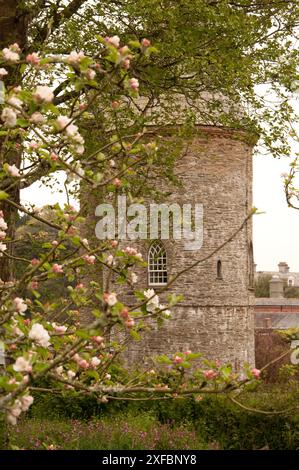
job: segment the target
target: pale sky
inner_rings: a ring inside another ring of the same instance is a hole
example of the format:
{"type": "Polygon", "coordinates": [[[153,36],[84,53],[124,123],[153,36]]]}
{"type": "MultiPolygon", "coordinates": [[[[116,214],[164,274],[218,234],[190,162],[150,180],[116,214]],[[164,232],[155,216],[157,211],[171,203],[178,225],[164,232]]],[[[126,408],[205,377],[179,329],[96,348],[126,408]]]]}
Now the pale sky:
{"type": "MultiPolygon", "coordinates": [[[[281,174],[288,172],[289,160],[285,158],[279,159],[275,159],[270,156],[258,155],[254,157],[254,169],[253,188],[254,206],[266,213],[259,215],[255,215],[253,221],[253,233],[255,262],[257,263],[257,270],[277,270],[277,264],[281,261],[286,261],[289,265],[291,271],[299,271],[299,210],[288,208],[285,199],[281,174]]],[[[39,207],[48,204],[53,204],[58,201],[62,203],[65,202],[65,194],[57,192],[58,184],[51,190],[45,187],[40,187],[39,183],[35,183],[31,188],[22,191],[22,198],[23,202],[30,202],[39,207]]],[[[59,178],[61,182],[60,189],[63,189],[63,183],[65,179],[65,175],[61,172],[59,178]]]]}
{"type": "Polygon", "coordinates": [[[253,230],[254,250],[255,261],[257,264],[257,270],[277,270],[277,264],[281,261],[286,261],[289,265],[291,271],[299,271],[299,210],[288,208],[284,194],[282,173],[287,173],[290,160],[285,158],[275,159],[270,156],[264,156],[258,155],[254,157],[254,167],[253,190],[254,206],[261,211],[265,211],[265,214],[258,215],[254,216],[253,230]]]}

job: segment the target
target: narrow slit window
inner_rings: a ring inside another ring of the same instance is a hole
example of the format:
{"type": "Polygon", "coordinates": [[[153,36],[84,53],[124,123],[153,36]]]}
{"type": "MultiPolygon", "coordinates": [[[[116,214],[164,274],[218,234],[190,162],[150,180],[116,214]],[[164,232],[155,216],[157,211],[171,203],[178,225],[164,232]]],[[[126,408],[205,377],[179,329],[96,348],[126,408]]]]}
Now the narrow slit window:
{"type": "Polygon", "coordinates": [[[217,277],[218,279],[222,279],[222,264],[221,260],[218,260],[217,263],[217,277]]]}
{"type": "Polygon", "coordinates": [[[151,244],[149,251],[148,258],[148,281],[150,286],[166,285],[168,281],[167,270],[167,258],[166,251],[163,244],[159,241],[156,241],[151,244]]]}

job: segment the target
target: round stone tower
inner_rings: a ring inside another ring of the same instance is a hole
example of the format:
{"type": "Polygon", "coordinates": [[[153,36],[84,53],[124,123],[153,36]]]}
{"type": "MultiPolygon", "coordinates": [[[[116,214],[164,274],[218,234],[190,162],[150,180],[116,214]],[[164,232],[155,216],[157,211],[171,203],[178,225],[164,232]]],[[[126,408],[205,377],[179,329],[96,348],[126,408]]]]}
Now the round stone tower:
{"type": "MultiPolygon", "coordinates": [[[[207,357],[231,363],[236,370],[245,362],[254,364],[253,280],[254,272],[252,241],[252,224],[250,218],[232,239],[228,241],[234,232],[239,230],[252,208],[252,150],[254,143],[251,137],[241,132],[214,126],[197,126],[197,130],[187,151],[176,165],[176,173],[183,185],[172,190],[172,194],[167,199],[167,203],[189,204],[193,207],[197,204],[202,204],[203,212],[203,239],[201,248],[193,250],[186,249],[186,240],[161,240],[165,250],[163,262],[168,281],[179,272],[185,270],[169,288],[169,292],[184,295],[184,300],[173,308],[172,317],[160,328],[153,326],[141,342],[132,343],[130,350],[130,359],[140,362],[141,358],[146,363],[147,359],[157,354],[189,350],[201,352],[207,357]],[[187,271],[197,260],[202,260],[195,266],[187,271]],[[212,255],[223,243],[222,248],[212,255]]],[[[139,273],[141,288],[153,288],[159,296],[160,285],[151,279],[150,266],[139,273]]],[[[151,241],[138,242],[138,247],[147,261],[151,241]]]]}

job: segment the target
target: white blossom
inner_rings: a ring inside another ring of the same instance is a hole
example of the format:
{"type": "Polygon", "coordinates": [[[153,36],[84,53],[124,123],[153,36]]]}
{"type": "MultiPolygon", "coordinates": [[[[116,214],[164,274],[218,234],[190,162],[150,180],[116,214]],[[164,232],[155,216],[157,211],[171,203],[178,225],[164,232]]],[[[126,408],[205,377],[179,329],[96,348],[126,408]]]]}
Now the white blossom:
{"type": "Polygon", "coordinates": [[[3,217],[0,217],[0,230],[5,230],[3,231],[7,230],[8,227],[6,222],[5,221],[3,217]]]}
{"type": "Polygon", "coordinates": [[[13,177],[19,177],[20,175],[19,170],[16,166],[15,164],[11,165],[8,165],[7,168],[7,172],[13,177]]]}
{"type": "Polygon", "coordinates": [[[47,86],[39,86],[41,85],[37,86],[35,92],[33,93],[33,97],[37,102],[41,102],[48,103],[52,102],[54,95],[51,89],[47,86]]]}
{"type": "Polygon", "coordinates": [[[34,400],[34,398],[33,397],[29,395],[26,395],[20,398],[21,405],[21,408],[23,412],[27,411],[32,404],[34,400]]]}
{"type": "Polygon", "coordinates": [[[12,127],[16,126],[17,120],[17,115],[15,111],[13,109],[9,108],[4,108],[1,114],[1,119],[4,123],[6,127],[12,127]]]}
{"type": "Polygon", "coordinates": [[[93,358],[92,356],[91,362],[91,366],[94,368],[98,367],[101,362],[101,361],[98,357],[94,356],[93,358]]]}
{"type": "Polygon", "coordinates": [[[31,123],[36,124],[43,124],[46,120],[45,116],[38,112],[34,112],[31,116],[29,120],[31,123]]]}
{"type": "Polygon", "coordinates": [[[4,68],[0,68],[0,79],[1,79],[8,74],[7,70],[4,68]]]}
{"type": "Polygon", "coordinates": [[[68,370],[67,373],[68,379],[71,380],[75,377],[76,373],[71,370],[68,370]]]}
{"type": "Polygon", "coordinates": [[[13,301],[13,306],[16,311],[21,314],[23,314],[27,309],[28,308],[26,304],[22,298],[16,297],[13,301]]]}
{"type": "Polygon", "coordinates": [[[38,323],[35,323],[32,327],[29,333],[29,338],[34,341],[38,343],[40,346],[45,347],[49,347],[50,343],[49,341],[50,337],[48,333],[42,325],[38,323]]]}
{"type": "Polygon", "coordinates": [[[159,309],[159,299],[154,290],[153,289],[149,289],[144,291],[144,296],[148,299],[149,299],[146,305],[147,311],[152,312],[154,312],[158,307],[159,309]]]}
{"type": "Polygon", "coordinates": [[[18,98],[14,96],[11,96],[7,101],[8,104],[14,107],[14,111],[18,114],[21,112],[21,109],[15,109],[15,107],[18,108],[22,108],[23,102],[18,98]]]}
{"type": "Polygon", "coordinates": [[[105,293],[103,297],[104,297],[104,301],[110,306],[112,306],[116,304],[117,302],[117,298],[116,293],[105,293]]]}
{"type": "Polygon", "coordinates": [[[106,37],[106,41],[110,44],[117,48],[119,47],[120,43],[120,38],[116,35],[112,37],[106,37]]]}
{"type": "Polygon", "coordinates": [[[77,65],[85,56],[83,51],[80,51],[78,54],[76,51],[72,51],[69,55],[67,59],[67,62],[72,65],[77,65]]]}
{"type": "Polygon", "coordinates": [[[7,245],[1,242],[0,243],[0,257],[3,256],[2,253],[7,250],[7,245]]]}
{"type": "Polygon", "coordinates": [[[25,358],[21,356],[17,358],[16,361],[13,366],[13,370],[14,370],[17,372],[32,372],[32,367],[30,361],[25,359],[25,358]]]}
{"type": "Polygon", "coordinates": [[[19,59],[20,58],[18,53],[16,52],[15,52],[9,48],[5,48],[2,50],[3,58],[7,61],[8,61],[12,63],[17,62],[19,59]]]}

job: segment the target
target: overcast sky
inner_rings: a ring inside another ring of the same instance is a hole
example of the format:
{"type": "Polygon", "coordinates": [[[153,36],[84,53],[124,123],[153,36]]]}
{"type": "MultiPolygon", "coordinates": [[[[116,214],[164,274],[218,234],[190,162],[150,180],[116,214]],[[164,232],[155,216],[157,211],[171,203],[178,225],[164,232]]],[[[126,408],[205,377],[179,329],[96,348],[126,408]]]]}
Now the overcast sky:
{"type": "MultiPolygon", "coordinates": [[[[266,213],[259,215],[255,215],[253,223],[254,251],[255,261],[257,264],[257,270],[276,270],[279,261],[285,261],[290,265],[290,270],[299,272],[299,211],[287,207],[283,189],[283,180],[280,175],[288,171],[289,160],[285,158],[279,160],[269,156],[264,156],[258,155],[254,157],[254,175],[253,184],[254,206],[266,213]]],[[[35,204],[40,207],[46,204],[54,204],[58,199],[61,203],[65,201],[65,197],[57,192],[58,186],[52,191],[48,188],[40,188],[38,182],[30,188],[22,192],[23,202],[27,201],[35,204]]],[[[61,174],[60,181],[64,181],[65,175],[61,174]]]]}
{"type": "Polygon", "coordinates": [[[259,210],[267,212],[264,214],[254,216],[254,228],[253,232],[254,240],[254,254],[257,265],[257,270],[276,270],[279,261],[285,261],[290,265],[290,270],[299,272],[299,211],[287,207],[283,187],[283,180],[280,174],[288,172],[289,160],[285,158],[279,159],[275,159],[270,156],[261,156],[259,155],[254,157],[254,173],[253,184],[254,204],[259,210]]]}

